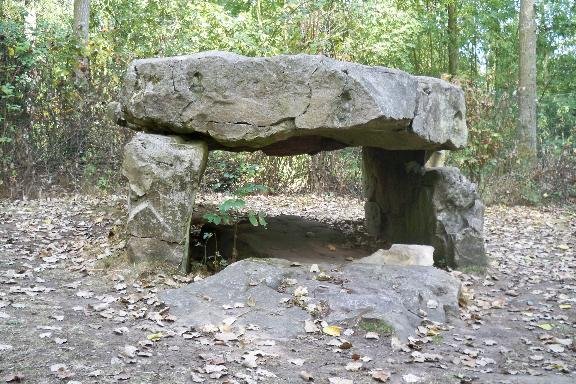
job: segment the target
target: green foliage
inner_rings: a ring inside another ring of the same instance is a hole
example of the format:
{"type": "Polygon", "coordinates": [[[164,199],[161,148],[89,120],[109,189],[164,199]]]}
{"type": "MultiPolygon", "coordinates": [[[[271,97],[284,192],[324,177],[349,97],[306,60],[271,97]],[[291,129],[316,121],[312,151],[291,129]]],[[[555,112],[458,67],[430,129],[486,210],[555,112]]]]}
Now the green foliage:
{"type": "MultiPolygon", "coordinates": [[[[185,54],[206,50],[226,50],[248,55],[272,55],[284,53],[312,53],[373,65],[384,65],[423,75],[442,76],[448,71],[447,47],[451,37],[447,25],[447,6],[455,1],[392,0],[230,1],[92,0],[89,41],[85,48],[75,40],[72,28],[72,4],[58,0],[17,1],[3,0],[0,4],[0,189],[15,196],[55,184],[113,189],[119,179],[122,144],[131,136],[130,132],[117,128],[106,116],[106,105],[116,97],[127,63],[136,58],[185,54]],[[75,77],[81,56],[88,59],[87,83],[79,83],[75,77]]],[[[570,0],[542,0],[537,3],[538,33],[538,107],[540,166],[536,173],[526,176],[516,172],[516,112],[518,8],[516,2],[508,0],[456,2],[458,16],[459,80],[467,94],[470,147],[451,156],[451,161],[460,166],[488,193],[505,193],[498,189],[520,191],[532,201],[536,195],[566,197],[574,194],[572,180],[575,160],[576,102],[573,80],[576,76],[576,4],[570,0]]],[[[248,183],[269,185],[272,192],[329,191],[361,195],[359,149],[349,148],[329,153],[279,158],[256,153],[248,154],[212,153],[205,181],[214,191],[231,191],[248,183]]],[[[258,214],[248,220],[261,224],[258,214]]]]}
{"type": "MultiPolygon", "coordinates": [[[[234,197],[225,200],[218,205],[217,212],[209,212],[204,214],[203,217],[207,222],[217,225],[223,224],[227,225],[236,224],[240,220],[241,210],[246,206],[246,202],[243,198],[252,194],[260,192],[266,192],[267,188],[263,185],[249,183],[240,187],[234,191],[234,197]]],[[[246,216],[251,224],[254,226],[262,226],[266,228],[267,224],[264,212],[258,212],[248,211],[246,216]]]]}

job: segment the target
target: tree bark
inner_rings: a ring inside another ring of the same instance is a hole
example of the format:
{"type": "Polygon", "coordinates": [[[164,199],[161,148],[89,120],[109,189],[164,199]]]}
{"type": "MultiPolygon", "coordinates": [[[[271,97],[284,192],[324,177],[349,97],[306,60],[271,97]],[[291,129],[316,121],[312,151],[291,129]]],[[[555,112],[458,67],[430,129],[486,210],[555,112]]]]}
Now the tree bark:
{"type": "Polygon", "coordinates": [[[456,0],[452,0],[447,4],[448,20],[448,71],[451,77],[457,76],[458,66],[458,36],[457,13],[457,7],[456,0]]]}
{"type": "MultiPolygon", "coordinates": [[[[89,33],[90,0],[74,0],[74,31],[81,50],[83,51],[86,47],[88,43],[89,33]]],[[[89,67],[88,58],[81,54],[78,59],[78,67],[75,72],[77,80],[81,82],[87,81],[89,72],[89,67]]]]}
{"type": "Polygon", "coordinates": [[[518,130],[518,153],[521,159],[525,161],[527,166],[534,166],[536,161],[537,149],[536,80],[536,26],[535,19],[534,0],[521,0],[520,5],[519,28],[519,75],[518,98],[519,113],[518,130]]]}

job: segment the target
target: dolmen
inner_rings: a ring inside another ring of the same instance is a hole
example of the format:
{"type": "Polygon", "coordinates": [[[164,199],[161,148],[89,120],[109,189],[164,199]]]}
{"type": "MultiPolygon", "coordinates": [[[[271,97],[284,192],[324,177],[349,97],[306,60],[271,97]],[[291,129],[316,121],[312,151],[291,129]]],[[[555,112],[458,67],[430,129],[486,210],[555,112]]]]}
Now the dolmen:
{"type": "Polygon", "coordinates": [[[188,239],[196,194],[211,150],[244,151],[261,151],[270,156],[310,154],[353,146],[362,146],[363,175],[366,227],[373,236],[393,243],[431,245],[434,249],[434,260],[437,265],[456,267],[486,265],[483,231],[483,205],[474,185],[454,167],[424,167],[427,160],[435,151],[463,149],[467,143],[464,94],[459,87],[439,79],[412,75],[398,70],[335,60],[322,56],[298,54],[269,57],[247,57],[231,53],[210,51],[184,56],[136,60],[129,65],[118,100],[108,106],[116,123],[138,132],[125,147],[123,171],[129,182],[128,253],[134,261],[157,259],[180,264],[188,251],[188,239]]]}

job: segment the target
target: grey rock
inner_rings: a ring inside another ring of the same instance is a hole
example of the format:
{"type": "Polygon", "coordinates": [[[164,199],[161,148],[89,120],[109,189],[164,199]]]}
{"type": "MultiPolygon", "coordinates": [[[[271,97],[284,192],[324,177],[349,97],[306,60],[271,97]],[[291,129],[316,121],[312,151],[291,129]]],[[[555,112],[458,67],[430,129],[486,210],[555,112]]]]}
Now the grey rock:
{"type": "Polygon", "coordinates": [[[423,177],[423,188],[420,193],[419,204],[423,204],[427,201],[436,219],[433,236],[432,244],[439,253],[445,255],[448,265],[461,267],[466,266],[487,266],[487,261],[483,234],[484,214],[484,206],[476,190],[476,186],[471,182],[454,167],[438,167],[426,171],[423,177]]]}
{"type": "Polygon", "coordinates": [[[179,265],[183,259],[184,253],[184,249],[181,244],[172,242],[165,241],[155,238],[145,238],[133,236],[129,236],[126,246],[128,258],[133,262],[139,263],[142,262],[166,262],[175,265],[179,265]]]}
{"type": "MultiPolygon", "coordinates": [[[[187,227],[192,213],[196,193],[200,179],[205,168],[208,150],[203,142],[187,142],[181,137],[139,133],[125,147],[122,173],[129,181],[129,200],[127,230],[131,237],[150,240],[130,239],[129,254],[138,259],[159,252],[160,248],[172,249],[174,244],[184,245],[188,235],[187,227]],[[145,244],[145,250],[136,251],[134,244],[145,244]]],[[[167,259],[174,259],[170,255],[175,252],[166,253],[167,259]]]]}
{"type": "Polygon", "coordinates": [[[424,167],[425,151],[388,151],[376,148],[363,148],[364,188],[366,197],[365,210],[367,230],[374,236],[396,243],[419,244],[434,246],[434,257],[436,264],[454,267],[471,266],[485,266],[487,262],[483,237],[483,220],[484,208],[474,185],[463,176],[456,167],[440,167],[428,169],[424,167]]]}
{"type": "Polygon", "coordinates": [[[232,264],[217,274],[186,286],[161,293],[161,299],[170,306],[170,313],[176,316],[180,325],[190,326],[198,329],[207,324],[219,324],[227,317],[237,317],[235,325],[257,324],[261,329],[258,334],[264,338],[287,339],[304,333],[304,321],[313,317],[301,306],[282,302],[293,297],[292,293],[298,287],[306,287],[310,298],[309,304],[322,304],[325,310],[320,317],[330,324],[356,328],[363,322],[379,322],[390,327],[398,337],[405,339],[415,331],[423,319],[418,310],[426,311],[429,319],[440,322],[449,321],[449,315],[458,313],[460,282],[446,272],[433,267],[413,266],[406,267],[360,264],[350,263],[341,268],[339,272],[329,271],[330,281],[319,281],[314,279],[315,274],[309,272],[308,266],[292,267],[290,261],[279,259],[247,259],[232,264]],[[253,303],[242,308],[226,309],[235,303],[249,303],[253,303]],[[438,303],[437,308],[428,308],[427,304],[431,299],[438,303]],[[295,279],[297,284],[286,284],[287,279],[295,279]]]}
{"type": "Polygon", "coordinates": [[[321,56],[302,55],[286,55],[264,58],[252,58],[224,52],[203,52],[187,56],[137,60],[130,64],[118,102],[110,105],[110,112],[116,122],[134,129],[160,133],[171,132],[184,136],[203,137],[212,148],[224,148],[234,150],[254,150],[261,149],[270,154],[287,154],[310,153],[347,146],[371,146],[389,149],[456,149],[465,146],[467,139],[464,98],[460,88],[438,79],[413,76],[401,71],[338,61],[321,56]]]}
{"type": "Polygon", "coordinates": [[[423,245],[401,244],[393,244],[388,250],[381,249],[366,257],[356,260],[355,263],[389,265],[412,266],[418,265],[421,266],[433,266],[434,261],[433,257],[434,253],[434,248],[431,246],[423,245]]]}

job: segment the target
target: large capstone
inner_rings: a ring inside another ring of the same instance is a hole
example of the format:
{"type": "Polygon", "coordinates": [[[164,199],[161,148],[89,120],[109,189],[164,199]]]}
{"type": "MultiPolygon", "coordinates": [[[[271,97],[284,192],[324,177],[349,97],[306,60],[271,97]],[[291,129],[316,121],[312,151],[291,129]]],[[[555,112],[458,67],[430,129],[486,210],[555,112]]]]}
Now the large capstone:
{"type": "Polygon", "coordinates": [[[130,65],[117,103],[110,105],[116,122],[136,130],[161,133],[175,133],[184,137],[201,138],[213,149],[246,150],[250,151],[260,149],[269,154],[286,155],[315,152],[351,146],[370,146],[393,150],[422,150],[457,149],[466,145],[467,137],[464,97],[460,88],[435,78],[413,76],[398,70],[338,61],[321,56],[303,55],[285,55],[263,58],[252,58],[224,52],[204,52],[186,56],[137,60],[130,65]]]}
{"type": "Polygon", "coordinates": [[[188,142],[180,137],[138,133],[125,147],[123,167],[123,175],[129,180],[129,214],[127,224],[128,238],[128,254],[134,261],[158,259],[171,262],[177,265],[182,261],[189,232],[188,228],[200,179],[205,168],[208,150],[204,142],[188,142]]]}
{"type": "Polygon", "coordinates": [[[487,264],[483,236],[483,219],[484,207],[479,198],[475,185],[468,180],[455,167],[440,167],[428,169],[424,167],[425,151],[388,151],[377,148],[363,148],[363,175],[366,200],[365,209],[367,230],[374,236],[396,243],[432,245],[434,249],[434,259],[437,265],[459,267],[474,265],[482,266],[487,264]]]}

